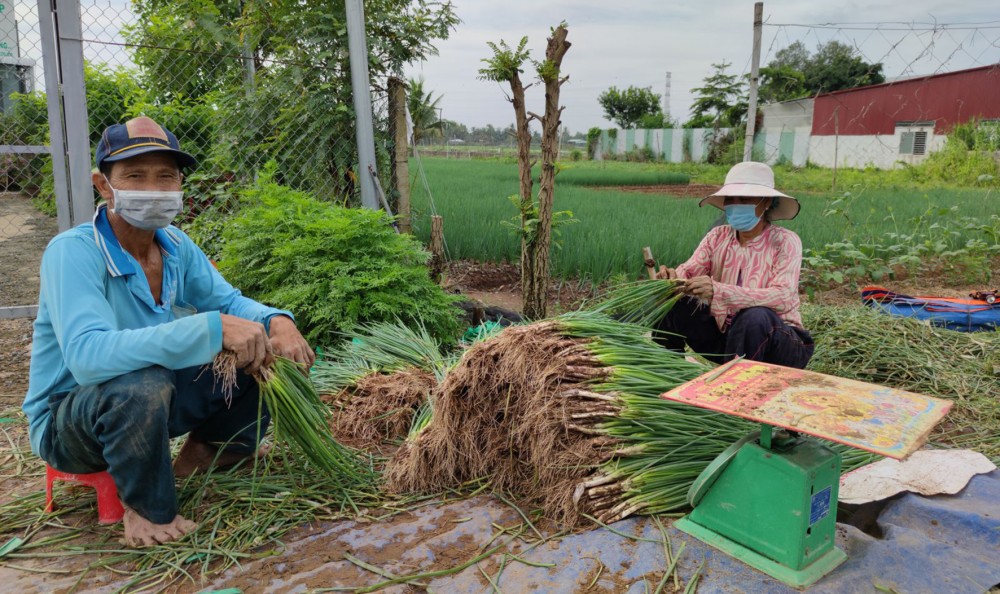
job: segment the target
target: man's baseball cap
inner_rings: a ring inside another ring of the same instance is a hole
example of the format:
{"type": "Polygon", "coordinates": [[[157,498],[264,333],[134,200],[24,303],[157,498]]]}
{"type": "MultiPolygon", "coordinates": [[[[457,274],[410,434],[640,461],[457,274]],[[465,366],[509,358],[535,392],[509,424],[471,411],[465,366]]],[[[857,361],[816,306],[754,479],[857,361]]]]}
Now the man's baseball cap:
{"type": "Polygon", "coordinates": [[[97,146],[96,153],[96,161],[98,169],[105,163],[111,163],[151,152],[170,152],[176,159],[179,167],[194,167],[197,163],[196,159],[189,154],[180,150],[179,143],[174,134],[148,117],[141,116],[120,124],[114,124],[105,130],[97,146]]]}

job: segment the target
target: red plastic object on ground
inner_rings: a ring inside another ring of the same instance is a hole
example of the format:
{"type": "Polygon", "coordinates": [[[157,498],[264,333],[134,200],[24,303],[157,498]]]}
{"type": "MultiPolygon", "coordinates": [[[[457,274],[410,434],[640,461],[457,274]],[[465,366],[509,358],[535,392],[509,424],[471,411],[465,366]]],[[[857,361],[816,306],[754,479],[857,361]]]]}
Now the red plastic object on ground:
{"type": "Polygon", "coordinates": [[[110,474],[106,471],[84,474],[63,473],[46,464],[46,512],[52,511],[55,507],[52,497],[52,487],[54,481],[62,481],[84,485],[92,487],[96,490],[97,498],[99,522],[103,524],[113,524],[121,521],[124,515],[124,508],[118,496],[116,486],[110,474]]]}

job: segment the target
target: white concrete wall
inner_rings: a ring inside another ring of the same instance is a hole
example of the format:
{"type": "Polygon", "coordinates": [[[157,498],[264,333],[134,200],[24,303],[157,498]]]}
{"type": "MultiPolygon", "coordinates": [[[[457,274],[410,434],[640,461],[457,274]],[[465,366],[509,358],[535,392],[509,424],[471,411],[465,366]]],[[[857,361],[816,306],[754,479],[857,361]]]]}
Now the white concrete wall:
{"type": "Polygon", "coordinates": [[[797,100],[765,104],[759,107],[763,116],[762,129],[796,129],[804,127],[811,129],[814,104],[814,98],[806,98],[797,100]]]}
{"type": "Polygon", "coordinates": [[[804,167],[807,163],[809,159],[809,155],[811,132],[811,126],[807,126],[794,129],[795,138],[792,161],[794,166],[799,167],[804,167]]]}
{"type": "MultiPolygon", "coordinates": [[[[691,160],[697,162],[706,160],[709,144],[708,140],[716,132],[712,129],[695,129],[688,131],[683,129],[673,129],[667,130],[657,129],[648,131],[644,129],[627,130],[618,129],[612,140],[607,130],[602,131],[601,139],[596,146],[594,160],[613,159],[615,155],[624,155],[630,150],[645,147],[650,149],[657,158],[680,163],[684,160],[684,137],[690,131],[691,137],[691,160]],[[634,145],[630,146],[629,140],[631,136],[634,145]]],[[[729,129],[719,129],[718,134],[726,134],[729,129]]]]}
{"type": "MultiPolygon", "coordinates": [[[[754,144],[755,155],[762,156],[767,163],[774,164],[783,159],[800,168],[810,162],[821,167],[844,167],[861,168],[872,166],[881,169],[897,168],[902,163],[917,164],[924,160],[927,155],[944,147],[947,136],[928,133],[925,155],[905,155],[899,153],[902,128],[893,134],[862,136],[811,136],[811,127],[804,126],[793,128],[769,128],[759,131],[754,144]],[[793,141],[789,151],[787,136],[793,133],[793,141]],[[786,135],[786,146],[781,147],[782,134],[786,135]]],[[[683,140],[687,132],[691,134],[691,157],[694,162],[705,161],[708,144],[705,139],[713,132],[708,129],[689,130],[649,130],[642,130],[628,131],[619,129],[614,140],[608,139],[608,132],[604,130],[595,159],[615,158],[601,149],[605,146],[618,155],[625,154],[629,148],[627,139],[632,135],[635,147],[649,147],[658,158],[674,162],[684,161],[683,140]]]]}
{"type": "Polygon", "coordinates": [[[939,150],[945,145],[947,137],[943,135],[928,135],[925,155],[901,155],[899,151],[901,134],[898,132],[890,135],[848,136],[811,136],[808,147],[808,160],[814,164],[824,167],[844,167],[861,168],[872,166],[881,169],[890,169],[900,167],[900,162],[914,164],[923,161],[929,153],[939,150]]]}
{"type": "Polygon", "coordinates": [[[779,159],[780,141],[782,129],[778,128],[760,130],[755,136],[753,148],[754,148],[753,158],[762,160],[767,163],[772,164],[776,163],[779,159]]]}

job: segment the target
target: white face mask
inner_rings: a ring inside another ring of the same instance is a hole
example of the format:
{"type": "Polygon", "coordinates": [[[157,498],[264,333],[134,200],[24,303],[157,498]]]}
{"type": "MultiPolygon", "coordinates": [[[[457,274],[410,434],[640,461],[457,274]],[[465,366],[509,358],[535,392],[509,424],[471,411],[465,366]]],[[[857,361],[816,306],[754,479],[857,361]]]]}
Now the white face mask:
{"type": "Polygon", "coordinates": [[[108,184],[111,188],[114,196],[114,205],[113,212],[135,227],[146,230],[155,230],[168,226],[179,213],[182,207],[183,191],[171,191],[119,190],[114,188],[108,179],[108,184]]]}

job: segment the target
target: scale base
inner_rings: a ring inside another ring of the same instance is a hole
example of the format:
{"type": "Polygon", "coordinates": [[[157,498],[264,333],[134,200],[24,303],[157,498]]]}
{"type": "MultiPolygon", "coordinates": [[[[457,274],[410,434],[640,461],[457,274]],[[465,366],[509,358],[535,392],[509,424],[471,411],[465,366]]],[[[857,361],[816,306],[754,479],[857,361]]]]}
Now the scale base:
{"type": "Polygon", "coordinates": [[[827,553],[817,558],[809,565],[800,570],[796,570],[768,558],[684,517],[673,522],[674,527],[737,559],[758,570],[763,572],[788,585],[797,588],[802,588],[814,583],[841,564],[847,557],[845,553],[834,546],[827,553]]]}

